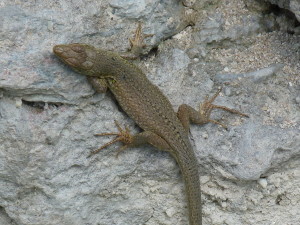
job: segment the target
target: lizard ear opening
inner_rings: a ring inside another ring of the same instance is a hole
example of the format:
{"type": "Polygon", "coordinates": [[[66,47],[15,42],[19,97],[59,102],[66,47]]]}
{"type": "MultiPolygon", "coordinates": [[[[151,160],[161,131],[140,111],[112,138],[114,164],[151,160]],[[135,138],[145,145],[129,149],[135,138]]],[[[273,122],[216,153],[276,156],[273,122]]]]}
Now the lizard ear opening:
{"type": "Polygon", "coordinates": [[[87,69],[85,70],[89,70],[93,67],[94,63],[90,61],[86,60],[88,61],[83,62],[82,64],[82,68],[87,69]]]}

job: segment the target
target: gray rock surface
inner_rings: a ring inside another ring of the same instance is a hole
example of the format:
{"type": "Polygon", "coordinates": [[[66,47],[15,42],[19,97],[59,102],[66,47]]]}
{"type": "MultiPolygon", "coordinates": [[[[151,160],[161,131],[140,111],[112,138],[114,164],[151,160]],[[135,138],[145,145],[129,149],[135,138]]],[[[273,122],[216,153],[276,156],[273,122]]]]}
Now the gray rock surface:
{"type": "Polygon", "coordinates": [[[278,5],[278,7],[289,10],[290,11],[297,17],[298,21],[300,21],[300,2],[297,0],[266,0],[272,4],[277,5],[278,5]]]}
{"type": "MultiPolygon", "coordinates": [[[[11,225],[126,224],[169,224],[186,225],[188,220],[183,182],[176,162],[165,152],[161,152],[150,146],[125,150],[117,159],[115,155],[118,144],[109,147],[88,159],[89,152],[108,142],[111,137],[94,137],[96,133],[116,130],[114,120],[129,126],[133,133],[139,132],[139,128],[120,109],[109,93],[103,94],[95,93],[84,77],[73,72],[52,55],[52,46],[60,43],[85,42],[98,47],[121,52],[129,48],[128,37],[131,37],[138,21],[142,21],[145,33],[155,35],[145,41],[148,45],[145,51],[158,46],[158,51],[137,63],[147,75],[169,98],[176,110],[183,102],[197,108],[207,94],[213,95],[221,85],[224,89],[215,103],[240,110],[250,115],[248,119],[220,111],[214,112],[212,116],[228,126],[228,131],[213,124],[202,126],[191,125],[191,139],[199,162],[203,199],[204,224],[260,224],[297,224],[300,219],[300,138],[299,35],[288,33],[282,27],[289,22],[285,16],[278,17],[272,12],[267,13],[269,5],[252,0],[214,1],[121,1],[46,1],[37,3],[32,1],[16,2],[4,0],[0,4],[0,224],[11,225]]],[[[299,9],[296,1],[279,1],[297,16],[299,9]]],[[[296,29],[290,24],[288,29],[296,29]]]]}

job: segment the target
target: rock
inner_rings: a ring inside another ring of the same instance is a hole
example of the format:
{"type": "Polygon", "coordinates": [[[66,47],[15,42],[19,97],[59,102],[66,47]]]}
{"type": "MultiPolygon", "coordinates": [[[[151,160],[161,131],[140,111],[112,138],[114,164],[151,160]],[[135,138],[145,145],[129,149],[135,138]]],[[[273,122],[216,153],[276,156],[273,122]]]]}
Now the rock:
{"type": "MultiPolygon", "coordinates": [[[[51,52],[55,44],[78,42],[88,43],[100,48],[123,52],[129,47],[128,38],[132,36],[138,21],[142,21],[145,33],[155,35],[146,39],[147,47],[145,51],[153,50],[143,60],[135,62],[171,101],[177,111],[179,104],[186,103],[197,109],[206,95],[212,96],[220,86],[225,86],[215,104],[227,106],[249,114],[249,119],[217,110],[213,112],[212,118],[226,124],[228,131],[212,123],[204,126],[191,125],[191,138],[199,163],[203,196],[204,224],[263,224],[267,221],[280,224],[295,224],[299,221],[300,201],[299,188],[300,183],[299,156],[299,37],[279,28],[278,23],[288,24],[288,20],[283,16],[279,18],[273,13],[266,14],[269,4],[246,6],[243,0],[223,1],[125,1],[121,0],[105,1],[62,1],[43,1],[38,4],[31,1],[22,1],[17,4],[7,0],[0,3],[0,14],[1,22],[0,37],[0,224],[10,225],[103,224],[175,224],[182,225],[188,223],[184,186],[180,171],[174,159],[167,153],[148,146],[125,150],[116,160],[116,151],[120,145],[112,145],[92,157],[87,158],[90,152],[110,141],[111,137],[94,137],[96,133],[116,131],[114,120],[130,127],[134,134],[140,131],[131,119],[120,110],[110,94],[95,93],[85,78],[66,67],[51,52]],[[224,73],[242,76],[238,79],[219,75],[224,73]]],[[[297,13],[297,1],[272,2],[297,13]]]]}

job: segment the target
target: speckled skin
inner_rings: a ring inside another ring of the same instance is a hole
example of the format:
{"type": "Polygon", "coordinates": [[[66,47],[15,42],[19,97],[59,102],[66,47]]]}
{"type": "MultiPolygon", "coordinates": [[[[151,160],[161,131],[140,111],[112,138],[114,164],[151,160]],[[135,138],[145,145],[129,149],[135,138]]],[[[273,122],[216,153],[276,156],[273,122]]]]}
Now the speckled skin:
{"type": "Polygon", "coordinates": [[[54,53],[67,64],[75,70],[87,76],[93,76],[96,80],[99,78],[105,80],[108,88],[115,96],[118,102],[126,113],[145,131],[150,138],[149,142],[160,149],[168,151],[174,156],[181,169],[186,185],[188,196],[190,219],[190,225],[201,225],[201,202],[200,187],[197,160],[193,151],[186,132],[173,109],[171,104],[158,88],[149,81],[141,70],[133,64],[120,57],[118,54],[98,49],[91,46],[78,44],[71,44],[69,45],[58,45],[54,47],[54,53]],[[155,135],[162,143],[156,144],[155,135]]]}
{"type": "MultiPolygon", "coordinates": [[[[200,124],[211,122],[221,124],[216,121],[208,119],[213,108],[221,108],[228,111],[246,116],[234,110],[224,107],[211,104],[217,95],[203,103],[199,112],[186,105],[180,105],[177,115],[174,111],[170,102],[157,87],[150,82],[142,71],[138,67],[119,56],[118,54],[108,51],[97,49],[91,46],[82,44],[70,44],[68,45],[58,45],[53,48],[54,53],[64,62],[77,72],[87,76],[94,88],[99,91],[104,91],[108,88],[112,92],[123,109],[144,131],[131,137],[129,133],[127,138],[116,139],[125,143],[127,147],[137,146],[145,143],[149,143],[158,148],[169,152],[176,160],[181,170],[185,183],[189,212],[189,225],[202,225],[201,199],[201,195],[198,168],[198,163],[188,137],[189,122],[200,124]]],[[[122,131],[118,128],[120,132],[120,136],[122,136],[122,131]]],[[[106,135],[116,133],[107,133],[106,135]]]]}

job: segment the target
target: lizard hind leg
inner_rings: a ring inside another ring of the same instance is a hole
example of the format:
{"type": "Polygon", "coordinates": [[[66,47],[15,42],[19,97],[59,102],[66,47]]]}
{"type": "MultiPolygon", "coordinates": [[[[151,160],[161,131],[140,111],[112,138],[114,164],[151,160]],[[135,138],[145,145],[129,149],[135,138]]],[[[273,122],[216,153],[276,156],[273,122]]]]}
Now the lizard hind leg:
{"type": "Polygon", "coordinates": [[[208,96],[206,96],[205,101],[201,104],[200,105],[199,113],[209,122],[214,123],[220,125],[224,128],[227,129],[227,126],[215,120],[210,119],[210,115],[213,109],[221,109],[228,112],[240,115],[240,116],[249,117],[248,115],[241,112],[237,110],[233,109],[223,106],[215,105],[211,103],[218,97],[218,96],[222,89],[219,89],[217,93],[212,97],[209,100],[208,96]]]}
{"type": "Polygon", "coordinates": [[[120,152],[124,150],[129,147],[129,146],[133,141],[133,135],[131,135],[128,127],[126,126],[125,125],[125,129],[122,129],[119,123],[115,120],[115,124],[118,130],[118,132],[114,132],[104,133],[95,134],[95,136],[107,136],[114,135],[116,136],[114,139],[98,148],[99,149],[94,150],[90,153],[89,157],[92,155],[97,153],[108,146],[120,141],[121,142],[126,144],[119,148],[116,156],[118,156],[120,152]]]}
{"type": "Polygon", "coordinates": [[[118,132],[114,132],[104,133],[95,134],[95,136],[107,136],[112,135],[116,136],[114,139],[95,150],[90,153],[89,157],[94,154],[98,153],[101,150],[112,144],[120,141],[121,142],[125,144],[119,148],[117,152],[116,157],[124,150],[130,147],[136,147],[145,144],[149,144],[161,150],[170,151],[171,151],[171,148],[167,142],[161,137],[155,133],[151,131],[143,131],[137,134],[133,135],[130,134],[129,128],[126,125],[124,130],[123,130],[117,121],[115,121],[115,125],[117,126],[118,132]]]}
{"type": "Polygon", "coordinates": [[[224,106],[214,105],[213,102],[217,97],[221,91],[221,88],[214,96],[210,98],[206,97],[204,102],[200,104],[200,107],[199,112],[188,105],[184,104],[179,107],[177,114],[177,116],[183,125],[186,131],[190,130],[189,129],[190,122],[199,125],[209,123],[209,122],[220,125],[226,129],[227,129],[226,125],[223,124],[215,120],[209,118],[213,109],[221,109],[242,116],[247,117],[249,116],[236,110],[224,106]]]}

